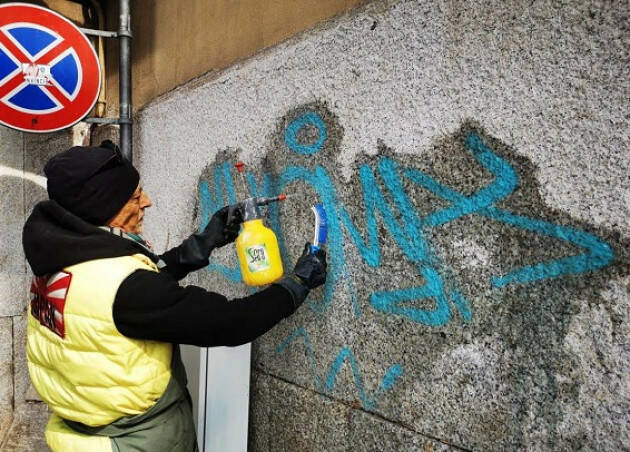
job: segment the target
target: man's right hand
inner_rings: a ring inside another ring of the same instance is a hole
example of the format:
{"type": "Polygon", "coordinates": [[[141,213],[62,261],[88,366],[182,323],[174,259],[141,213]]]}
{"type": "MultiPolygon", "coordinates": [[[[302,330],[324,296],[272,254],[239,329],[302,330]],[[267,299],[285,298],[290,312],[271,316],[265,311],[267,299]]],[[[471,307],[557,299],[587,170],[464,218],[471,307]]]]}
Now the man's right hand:
{"type": "Polygon", "coordinates": [[[306,298],[310,290],[324,284],[326,279],[327,273],[326,253],[320,249],[312,253],[311,250],[311,244],[307,242],[302,253],[295,266],[293,273],[287,275],[275,283],[287,289],[292,294],[294,311],[301,305],[306,298]]]}
{"type": "Polygon", "coordinates": [[[294,273],[308,289],[313,289],[320,286],[325,283],[327,272],[326,252],[321,249],[319,249],[313,253],[311,251],[311,244],[307,242],[302,253],[295,266],[294,273]]]}

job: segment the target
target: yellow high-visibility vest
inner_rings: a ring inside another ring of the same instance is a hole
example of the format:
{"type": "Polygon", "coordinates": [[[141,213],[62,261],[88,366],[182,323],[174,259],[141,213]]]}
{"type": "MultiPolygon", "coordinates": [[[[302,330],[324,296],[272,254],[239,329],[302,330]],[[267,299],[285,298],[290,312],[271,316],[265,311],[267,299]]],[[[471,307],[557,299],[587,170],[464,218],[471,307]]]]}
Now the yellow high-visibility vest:
{"type": "MultiPolygon", "coordinates": [[[[171,377],[172,344],[127,338],[117,331],[113,318],[113,305],[118,288],[125,278],[138,269],[159,272],[154,263],[141,253],[137,255],[93,260],[67,267],[57,273],[46,278],[36,278],[33,289],[35,294],[28,311],[27,355],[30,378],[37,392],[58,417],[91,426],[107,425],[122,417],[143,413],[156,403],[164,392],[171,377]]],[[[72,432],[58,425],[59,419],[53,415],[47,434],[48,443],[55,442],[55,432],[66,435],[72,432]]]]}

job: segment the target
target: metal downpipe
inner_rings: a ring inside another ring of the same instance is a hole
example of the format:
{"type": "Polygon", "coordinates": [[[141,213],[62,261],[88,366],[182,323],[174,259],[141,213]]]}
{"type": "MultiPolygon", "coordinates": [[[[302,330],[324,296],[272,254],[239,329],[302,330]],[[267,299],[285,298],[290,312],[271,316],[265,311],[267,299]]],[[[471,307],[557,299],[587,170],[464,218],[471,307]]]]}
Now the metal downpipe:
{"type": "Polygon", "coordinates": [[[118,32],[119,46],[119,77],[120,139],[120,146],[123,156],[132,161],[133,154],[132,149],[132,126],[131,75],[131,43],[130,0],[119,0],[119,28],[118,32]]]}

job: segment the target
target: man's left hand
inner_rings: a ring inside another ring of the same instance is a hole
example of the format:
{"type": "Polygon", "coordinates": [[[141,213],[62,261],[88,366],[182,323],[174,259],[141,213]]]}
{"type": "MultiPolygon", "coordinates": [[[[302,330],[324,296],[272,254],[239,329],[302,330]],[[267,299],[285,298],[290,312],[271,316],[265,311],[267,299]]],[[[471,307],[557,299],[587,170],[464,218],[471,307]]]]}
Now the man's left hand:
{"type": "Polygon", "coordinates": [[[202,233],[209,246],[210,250],[215,248],[219,248],[235,241],[238,235],[242,221],[241,209],[234,205],[230,205],[219,209],[212,217],[210,221],[202,233]]]}
{"type": "Polygon", "coordinates": [[[166,263],[167,267],[172,266],[179,269],[177,274],[179,279],[189,272],[207,266],[209,262],[209,257],[213,249],[223,246],[234,241],[238,235],[242,218],[240,210],[237,206],[225,206],[216,212],[212,217],[210,221],[203,231],[192,234],[177,247],[163,254],[162,257],[166,263]]]}

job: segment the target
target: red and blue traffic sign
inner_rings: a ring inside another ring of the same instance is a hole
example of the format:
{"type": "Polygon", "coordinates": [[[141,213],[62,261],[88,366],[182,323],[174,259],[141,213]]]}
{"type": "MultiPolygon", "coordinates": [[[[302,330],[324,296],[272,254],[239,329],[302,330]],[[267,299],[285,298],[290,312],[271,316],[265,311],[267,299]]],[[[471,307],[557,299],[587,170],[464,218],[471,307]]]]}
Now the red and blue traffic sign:
{"type": "Polygon", "coordinates": [[[84,118],[93,107],[99,94],[101,74],[97,56],[87,37],[71,22],[56,12],[34,5],[19,3],[0,4],[0,123],[15,129],[30,132],[51,132],[69,127],[84,118]]]}

